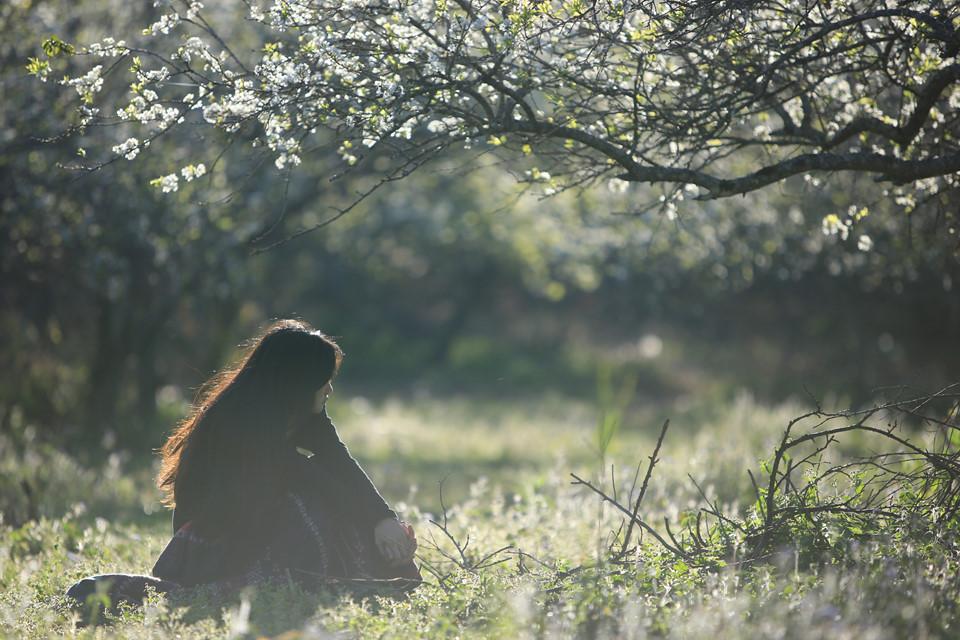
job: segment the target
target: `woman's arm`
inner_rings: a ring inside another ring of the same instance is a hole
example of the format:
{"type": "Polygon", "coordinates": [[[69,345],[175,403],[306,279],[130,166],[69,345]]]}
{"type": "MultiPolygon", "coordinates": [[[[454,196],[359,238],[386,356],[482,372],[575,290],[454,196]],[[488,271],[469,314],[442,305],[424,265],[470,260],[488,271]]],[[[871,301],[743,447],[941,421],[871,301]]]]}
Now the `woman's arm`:
{"type": "Polygon", "coordinates": [[[317,487],[339,511],[372,528],[386,518],[397,519],[397,514],[388,505],[357,461],[351,456],[346,446],[340,439],[335,427],[324,408],[320,415],[300,426],[294,435],[294,444],[312,452],[313,456],[305,460],[311,469],[310,480],[318,483],[317,487]]]}

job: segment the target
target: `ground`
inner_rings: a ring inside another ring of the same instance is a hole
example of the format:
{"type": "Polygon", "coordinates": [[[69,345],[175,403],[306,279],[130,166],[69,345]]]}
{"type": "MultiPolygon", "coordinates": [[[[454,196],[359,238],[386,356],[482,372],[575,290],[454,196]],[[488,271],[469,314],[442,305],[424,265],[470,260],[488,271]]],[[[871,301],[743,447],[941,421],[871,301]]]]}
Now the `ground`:
{"type": "Polygon", "coordinates": [[[284,583],[217,601],[202,590],[179,602],[153,596],[142,609],[109,614],[96,625],[83,625],[87,613],[65,609],[62,593],[75,579],[98,572],[147,572],[169,534],[169,518],[161,509],[147,458],[112,454],[102,463],[83,463],[65,452],[39,446],[0,448],[5,492],[29,484],[35,518],[0,527],[0,636],[20,638],[73,637],[176,638],[281,636],[285,638],[373,637],[422,638],[453,637],[897,638],[956,637],[960,589],[953,538],[884,528],[834,536],[826,551],[797,532],[760,558],[721,557],[715,562],[683,562],[646,534],[637,550],[615,560],[609,542],[622,521],[616,510],[585,487],[571,484],[571,472],[610,492],[628,493],[640,463],[641,477],[665,416],[672,420],[643,503],[642,516],[662,532],[664,518],[677,528],[703,501],[693,481],[725,512],[747,519],[757,497],[746,469],[759,475],[789,419],[805,410],[802,401],[768,406],[743,393],[729,399],[629,407],[606,453],[599,450],[596,408],[558,395],[515,400],[417,397],[371,400],[358,396],[337,398],[329,409],[343,437],[394,506],[417,528],[426,583],[405,600],[333,591],[315,594],[284,583]],[[438,525],[445,521],[449,533],[466,549],[462,556],[438,525]]]}

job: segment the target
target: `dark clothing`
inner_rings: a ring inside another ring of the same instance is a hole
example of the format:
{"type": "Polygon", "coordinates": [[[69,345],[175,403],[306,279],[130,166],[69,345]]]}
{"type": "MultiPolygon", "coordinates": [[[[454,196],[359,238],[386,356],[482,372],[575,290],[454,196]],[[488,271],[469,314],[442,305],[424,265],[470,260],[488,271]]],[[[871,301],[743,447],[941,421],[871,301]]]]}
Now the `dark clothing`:
{"type": "MultiPolygon", "coordinates": [[[[177,485],[177,506],[173,518],[174,535],[152,569],[154,578],[141,577],[143,586],[156,586],[159,577],[163,590],[211,583],[228,589],[275,578],[298,580],[307,584],[334,581],[402,580],[389,586],[403,590],[414,587],[421,581],[420,571],[412,561],[393,567],[381,556],[374,542],[374,528],[383,518],[397,518],[341,440],[325,411],[315,420],[299,426],[283,447],[271,450],[249,446],[231,449],[232,461],[219,456],[221,463],[195,469],[188,481],[177,485]],[[308,457],[297,451],[297,446],[314,453],[308,457]]],[[[83,580],[67,593],[73,595],[83,583],[85,593],[100,579],[109,579],[128,590],[137,577],[116,575],[83,580]]]]}
{"type": "Polygon", "coordinates": [[[381,519],[396,517],[344,447],[341,452],[347,463],[333,457],[335,473],[348,474],[341,483],[332,475],[319,454],[308,458],[298,454],[290,459],[288,473],[292,481],[285,494],[275,496],[274,502],[261,509],[251,504],[250,520],[243,528],[210,536],[211,527],[199,528],[194,520],[183,521],[183,516],[173,518],[178,529],[152,570],[154,576],[187,586],[217,582],[248,583],[285,575],[309,581],[321,578],[358,579],[405,578],[420,581],[419,571],[412,562],[398,567],[390,566],[381,556],[374,543],[374,528],[381,519]]]}
{"type": "Polygon", "coordinates": [[[209,517],[209,511],[204,508],[212,498],[218,505],[217,512],[230,511],[230,506],[223,503],[227,495],[233,493],[233,504],[240,508],[240,518],[249,524],[250,518],[257,510],[266,516],[276,504],[277,496],[292,488],[299,490],[307,489],[324,498],[327,505],[338,510],[343,517],[362,525],[373,527],[382,519],[398,516],[390,508],[342,441],[324,408],[315,420],[298,428],[289,446],[281,452],[278,467],[271,470],[259,457],[260,451],[247,451],[243,462],[233,461],[232,471],[243,479],[231,478],[225,483],[223,470],[214,470],[225,490],[213,495],[202,486],[199,491],[191,491],[182,496],[178,486],[177,505],[173,519],[174,533],[189,520],[203,534],[217,537],[221,533],[233,534],[231,523],[209,517]],[[250,494],[236,489],[252,483],[258,486],[269,486],[271,490],[260,504],[250,502],[250,494]],[[298,453],[296,446],[314,453],[310,458],[298,453]]]}
{"type": "Polygon", "coordinates": [[[421,581],[419,570],[412,561],[393,567],[381,556],[375,545],[373,528],[359,525],[343,517],[327,503],[323,496],[306,491],[292,491],[278,498],[277,518],[270,523],[270,533],[264,546],[252,550],[246,545],[241,532],[238,536],[210,539],[196,534],[190,521],[182,525],[158,559],[152,571],[154,576],[186,586],[213,584],[226,589],[276,578],[291,579],[307,584],[325,583],[332,580],[365,581],[403,579],[409,582],[392,587],[411,588],[421,581]],[[238,549],[239,545],[245,545],[243,554],[238,549]]]}
{"type": "Polygon", "coordinates": [[[162,593],[174,591],[179,585],[155,577],[131,574],[102,574],[84,578],[71,586],[65,594],[79,605],[94,604],[101,609],[105,608],[97,596],[101,593],[108,595],[110,599],[110,608],[116,610],[120,604],[139,606],[143,602],[148,587],[162,593]]]}

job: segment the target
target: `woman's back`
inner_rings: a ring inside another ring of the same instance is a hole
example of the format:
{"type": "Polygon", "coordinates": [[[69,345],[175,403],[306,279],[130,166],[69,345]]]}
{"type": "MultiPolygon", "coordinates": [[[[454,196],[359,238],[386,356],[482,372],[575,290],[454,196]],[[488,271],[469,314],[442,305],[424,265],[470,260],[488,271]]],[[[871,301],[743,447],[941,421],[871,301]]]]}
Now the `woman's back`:
{"type": "Polygon", "coordinates": [[[408,525],[401,523],[340,439],[324,408],[319,415],[312,413],[318,392],[325,401],[343,354],[330,339],[299,321],[281,321],[271,326],[252,343],[240,360],[211,379],[188,417],[179,424],[163,446],[158,486],[166,493],[165,502],[173,508],[174,534],[153,568],[154,578],[143,576],[99,576],[124,585],[124,594],[132,584],[162,584],[164,589],[214,583],[230,587],[275,578],[308,580],[400,578],[410,587],[420,583],[420,572],[412,560],[417,541],[408,525]]]}

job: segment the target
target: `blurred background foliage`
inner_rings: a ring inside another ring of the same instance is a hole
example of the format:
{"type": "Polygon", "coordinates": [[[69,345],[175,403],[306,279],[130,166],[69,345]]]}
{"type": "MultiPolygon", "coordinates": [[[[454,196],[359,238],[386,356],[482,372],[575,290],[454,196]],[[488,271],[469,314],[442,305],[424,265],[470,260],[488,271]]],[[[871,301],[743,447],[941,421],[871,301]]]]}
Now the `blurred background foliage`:
{"type": "MultiPolygon", "coordinates": [[[[884,196],[866,176],[799,180],[743,198],[686,204],[675,221],[636,204],[658,198],[656,190],[597,188],[543,198],[536,185],[518,186],[515,175],[533,167],[506,167],[482,150],[466,150],[380,189],[334,224],[285,242],[291,234],[322,221],[377,178],[356,173],[331,181],[335,144],[317,150],[289,175],[208,135],[182,133],[156,141],[150,153],[88,173],[64,171],[85,138],[59,138],[74,104],[53,78],[44,85],[27,75],[25,64],[50,34],[81,44],[111,33],[136,33],[152,20],[152,3],[80,0],[13,0],[0,5],[0,372],[0,427],[10,442],[46,441],[95,459],[111,449],[131,449],[147,455],[183,410],[197,386],[234,354],[234,347],[271,318],[298,315],[340,339],[348,358],[337,388],[375,400],[414,394],[500,398],[562,395],[592,400],[599,367],[636,379],[637,402],[677,407],[693,398],[732,396],[742,388],[772,402],[807,393],[862,401],[879,385],[902,384],[931,388],[960,377],[960,305],[956,234],[933,221],[886,213],[884,196]],[[148,181],[183,163],[195,147],[225,150],[209,175],[174,194],[160,194],[148,181]],[[820,232],[822,216],[868,202],[872,210],[862,226],[875,241],[870,252],[820,232]]],[[[243,29],[244,3],[225,3],[216,16],[222,31],[236,29],[250,50],[259,48],[255,33],[243,29]]]]}

